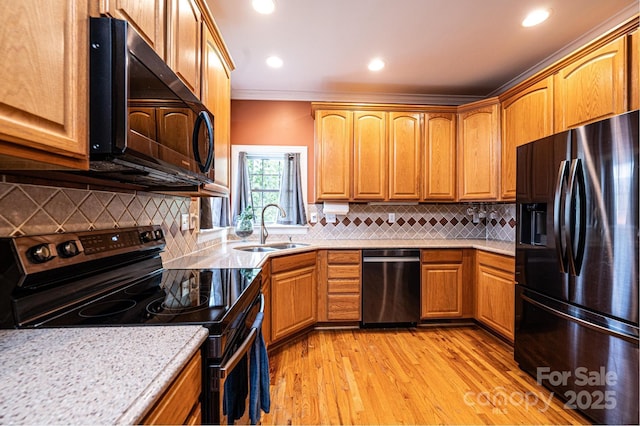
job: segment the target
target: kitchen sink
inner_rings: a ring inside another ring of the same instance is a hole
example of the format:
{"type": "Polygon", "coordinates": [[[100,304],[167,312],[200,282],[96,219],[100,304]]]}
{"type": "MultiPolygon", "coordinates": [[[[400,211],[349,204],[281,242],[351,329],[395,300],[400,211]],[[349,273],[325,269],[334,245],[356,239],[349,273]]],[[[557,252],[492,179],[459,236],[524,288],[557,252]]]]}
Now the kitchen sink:
{"type": "Polygon", "coordinates": [[[279,243],[275,243],[264,245],[258,245],[235,247],[236,251],[237,250],[248,252],[269,252],[286,249],[290,249],[304,247],[308,246],[310,244],[301,243],[281,242],[279,243]]]}

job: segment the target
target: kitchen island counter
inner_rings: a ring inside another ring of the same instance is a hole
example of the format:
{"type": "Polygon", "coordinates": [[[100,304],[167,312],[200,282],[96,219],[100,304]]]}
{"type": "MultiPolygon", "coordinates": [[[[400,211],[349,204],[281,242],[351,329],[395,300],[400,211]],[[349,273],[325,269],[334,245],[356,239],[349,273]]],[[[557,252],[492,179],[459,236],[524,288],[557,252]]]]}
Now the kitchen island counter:
{"type": "MultiPolygon", "coordinates": [[[[509,256],[515,256],[515,243],[502,241],[457,239],[451,240],[443,239],[439,240],[338,240],[294,241],[297,243],[308,244],[302,247],[266,252],[247,252],[237,249],[238,247],[258,245],[258,241],[231,241],[213,246],[165,263],[164,267],[168,269],[195,268],[251,268],[260,267],[268,259],[274,256],[285,255],[319,249],[360,249],[383,248],[408,248],[431,249],[460,248],[472,248],[509,256]]],[[[273,241],[269,240],[267,244],[275,243],[282,240],[273,239],[273,241]]]]}
{"type": "Polygon", "coordinates": [[[137,424],[160,397],[198,349],[209,333],[205,328],[198,326],[146,326],[142,327],[114,327],[0,330],[0,424],[137,424]]]}

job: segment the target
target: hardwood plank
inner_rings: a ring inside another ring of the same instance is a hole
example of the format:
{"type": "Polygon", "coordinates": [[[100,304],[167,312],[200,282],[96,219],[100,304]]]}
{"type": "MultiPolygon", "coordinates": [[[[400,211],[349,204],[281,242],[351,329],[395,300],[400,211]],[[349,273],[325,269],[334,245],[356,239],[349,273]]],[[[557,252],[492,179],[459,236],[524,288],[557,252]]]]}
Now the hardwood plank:
{"type": "Polygon", "coordinates": [[[270,413],[262,416],[262,424],[324,424],[328,425],[355,424],[589,424],[588,420],[571,410],[565,410],[560,402],[519,368],[513,359],[513,349],[498,338],[475,326],[379,330],[327,330],[312,332],[270,352],[272,405],[270,413]]]}

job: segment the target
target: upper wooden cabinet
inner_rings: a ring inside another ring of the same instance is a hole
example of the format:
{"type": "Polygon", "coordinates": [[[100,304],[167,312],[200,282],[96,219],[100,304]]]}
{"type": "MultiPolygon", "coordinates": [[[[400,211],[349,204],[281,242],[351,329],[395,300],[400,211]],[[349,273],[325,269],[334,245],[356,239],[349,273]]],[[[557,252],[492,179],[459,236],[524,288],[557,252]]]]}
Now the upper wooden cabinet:
{"type": "Polygon", "coordinates": [[[640,31],[637,29],[631,33],[629,37],[629,56],[630,60],[629,69],[629,110],[635,110],[640,108],[640,31]]]}
{"type": "Polygon", "coordinates": [[[353,172],[353,200],[384,200],[387,196],[387,176],[385,172],[387,168],[387,113],[376,111],[355,111],[354,120],[353,143],[354,147],[353,172]]]}
{"type": "Polygon", "coordinates": [[[349,200],[351,196],[352,153],[353,127],[353,113],[349,111],[342,111],[334,110],[326,111],[318,110],[315,116],[315,125],[316,181],[316,199],[320,201],[327,200],[349,200]]]}
{"type": "Polygon", "coordinates": [[[0,68],[0,169],[88,169],[88,15],[87,1],[52,0],[45,2],[38,0],[25,0],[20,2],[0,1],[0,54],[3,64],[0,68]]]}
{"type": "Polygon", "coordinates": [[[196,96],[200,98],[201,58],[201,32],[202,18],[200,9],[194,0],[167,0],[167,63],[196,96]]]}
{"type": "Polygon", "coordinates": [[[165,55],[165,0],[100,0],[100,13],[109,15],[115,18],[126,20],[136,31],[163,59],[165,55]]]}
{"type": "Polygon", "coordinates": [[[424,120],[424,157],[422,198],[426,201],[455,201],[456,195],[456,115],[452,113],[426,113],[424,120]]]}
{"type": "Polygon", "coordinates": [[[418,200],[420,196],[421,158],[422,133],[421,126],[421,114],[417,113],[397,112],[389,112],[389,119],[389,192],[388,200],[418,200]]]}
{"type": "Polygon", "coordinates": [[[501,199],[506,200],[515,200],[516,194],[516,147],[552,134],[553,130],[553,77],[549,76],[545,79],[505,98],[502,102],[502,138],[501,161],[501,199]]]}
{"type": "Polygon", "coordinates": [[[222,55],[218,40],[214,37],[212,31],[205,24],[203,28],[202,73],[202,100],[205,105],[214,115],[214,179],[216,184],[228,189],[230,185],[230,158],[231,154],[230,131],[230,103],[231,99],[230,70],[222,55]]]}
{"type": "Polygon", "coordinates": [[[482,201],[498,199],[498,181],[500,137],[499,118],[499,106],[497,98],[492,98],[487,100],[466,105],[460,108],[458,118],[458,183],[460,200],[475,200],[482,201]]]}
{"type": "Polygon", "coordinates": [[[625,112],[627,104],[627,36],[622,36],[606,45],[572,62],[557,72],[554,77],[555,127],[556,132],[583,125],[587,123],[625,112]]]}

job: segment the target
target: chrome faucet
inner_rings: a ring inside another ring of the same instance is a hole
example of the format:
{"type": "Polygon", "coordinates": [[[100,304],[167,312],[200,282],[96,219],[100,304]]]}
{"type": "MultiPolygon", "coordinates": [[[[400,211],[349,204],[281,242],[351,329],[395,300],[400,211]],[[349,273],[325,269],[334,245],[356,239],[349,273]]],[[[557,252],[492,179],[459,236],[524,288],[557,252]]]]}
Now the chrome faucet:
{"type": "Polygon", "coordinates": [[[272,203],[264,206],[261,213],[261,227],[260,244],[262,245],[266,243],[266,240],[269,234],[265,226],[264,220],[264,216],[265,210],[269,207],[277,207],[280,211],[280,213],[282,217],[286,217],[286,213],[282,207],[281,208],[278,204],[272,203]]]}

